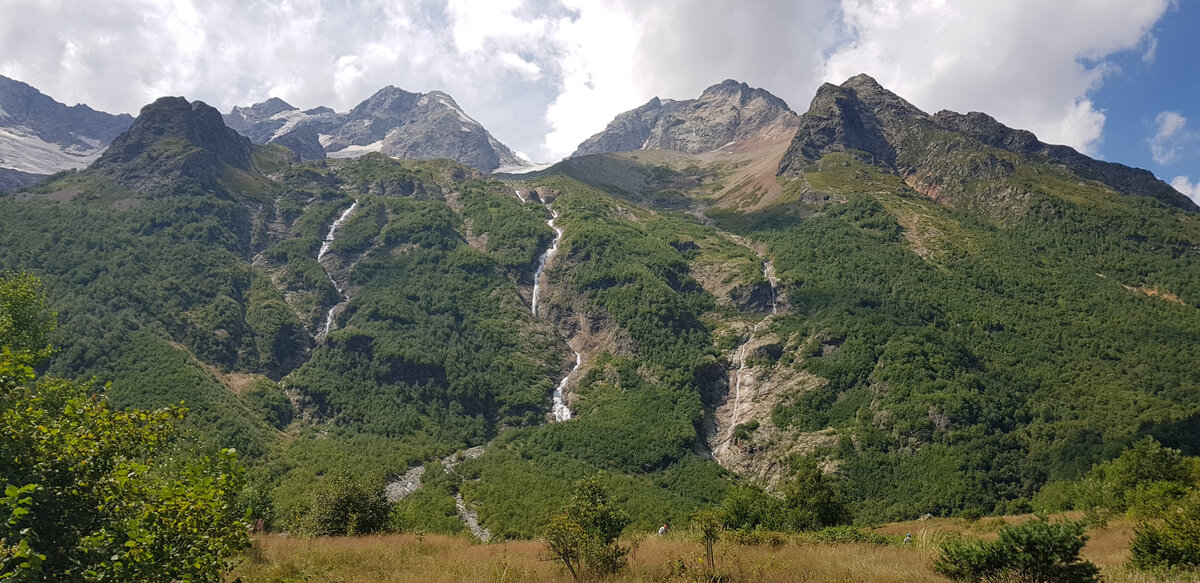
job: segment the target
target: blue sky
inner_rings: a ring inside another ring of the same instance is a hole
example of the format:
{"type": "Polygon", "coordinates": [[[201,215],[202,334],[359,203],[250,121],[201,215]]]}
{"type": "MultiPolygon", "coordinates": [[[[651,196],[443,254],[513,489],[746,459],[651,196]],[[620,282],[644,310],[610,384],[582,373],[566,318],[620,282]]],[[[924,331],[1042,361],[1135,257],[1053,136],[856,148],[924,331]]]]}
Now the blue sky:
{"type": "Polygon", "coordinates": [[[105,111],[134,113],[160,95],[177,95],[202,100],[224,111],[277,96],[305,110],[322,104],[344,112],[388,84],[416,92],[444,90],[506,145],[536,161],[552,161],[566,155],[615,116],[655,97],[688,99],[727,77],[769,90],[803,113],[819,85],[867,73],[923,110],[985,111],[1007,125],[1033,131],[1044,141],[1070,145],[1090,155],[1145,168],[1200,200],[1200,58],[1200,0],[780,0],[187,0],[106,0],[102,2],[65,2],[61,0],[0,0],[0,74],[26,82],[64,103],[84,103],[105,111]]]}
{"type": "Polygon", "coordinates": [[[1094,94],[1094,102],[1106,113],[1105,135],[1098,153],[1106,159],[1150,170],[1160,178],[1169,182],[1178,177],[1187,177],[1193,186],[1200,178],[1200,2],[1189,0],[1168,11],[1153,29],[1156,47],[1152,59],[1144,59],[1143,51],[1126,51],[1114,56],[1112,60],[1118,68],[1094,94]],[[1164,112],[1173,112],[1187,119],[1185,124],[1166,140],[1162,147],[1175,153],[1155,160],[1151,147],[1161,128],[1156,119],[1164,112]]]}

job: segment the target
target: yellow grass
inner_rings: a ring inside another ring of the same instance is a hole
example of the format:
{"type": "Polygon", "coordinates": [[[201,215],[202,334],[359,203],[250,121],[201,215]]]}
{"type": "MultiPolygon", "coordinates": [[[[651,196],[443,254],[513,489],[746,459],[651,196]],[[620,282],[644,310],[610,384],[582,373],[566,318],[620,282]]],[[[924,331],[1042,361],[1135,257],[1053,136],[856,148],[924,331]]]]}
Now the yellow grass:
{"type": "MultiPolygon", "coordinates": [[[[371,537],[306,539],[267,535],[256,540],[256,560],[248,559],[229,577],[246,583],[307,581],[312,582],[377,583],[521,582],[525,581],[572,582],[571,577],[556,564],[542,560],[542,545],[535,541],[521,541],[487,545],[472,544],[464,539],[435,536],[396,535],[371,537]]],[[[727,581],[764,582],[822,581],[898,583],[907,582],[944,581],[928,568],[933,555],[916,549],[851,544],[825,545],[738,546],[719,542],[716,553],[718,570],[727,581]]],[[[700,581],[706,572],[701,545],[687,540],[649,538],[640,542],[629,556],[629,569],[607,581],[700,581]]]]}
{"type": "MultiPolygon", "coordinates": [[[[306,539],[269,534],[256,538],[254,548],[227,579],[244,583],[385,583],[516,582],[537,581],[570,583],[572,578],[556,564],[543,559],[542,545],[534,540],[491,544],[475,544],[464,538],[406,535],[306,539]]],[[[994,538],[997,527],[1029,520],[1030,516],[1012,516],[969,522],[958,519],[936,519],[889,524],[874,530],[885,535],[913,534],[913,543],[903,546],[791,543],[775,546],[742,546],[722,541],[717,546],[717,570],[725,582],[869,582],[892,583],[947,582],[930,568],[942,542],[957,533],[980,538],[994,538]]],[[[604,581],[669,582],[707,581],[702,547],[682,531],[664,539],[649,537],[635,542],[627,570],[604,581]]],[[[1159,577],[1126,569],[1133,524],[1117,520],[1106,528],[1089,530],[1089,541],[1083,555],[1101,568],[1105,583],[1161,583],[1169,581],[1200,583],[1200,575],[1159,577]]]]}

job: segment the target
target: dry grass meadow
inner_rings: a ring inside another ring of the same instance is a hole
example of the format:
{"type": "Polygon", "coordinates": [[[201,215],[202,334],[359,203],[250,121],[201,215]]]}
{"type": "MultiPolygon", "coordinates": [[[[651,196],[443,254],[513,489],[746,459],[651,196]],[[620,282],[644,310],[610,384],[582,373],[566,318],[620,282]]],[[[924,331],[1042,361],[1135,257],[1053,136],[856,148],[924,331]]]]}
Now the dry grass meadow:
{"type": "MultiPolygon", "coordinates": [[[[228,579],[248,583],[424,583],[477,582],[512,583],[534,581],[571,583],[571,576],[554,563],[544,560],[541,543],[532,540],[477,545],[463,537],[399,535],[333,538],[304,538],[267,535],[256,538],[254,549],[228,579]]],[[[914,540],[910,545],[816,544],[796,540],[777,546],[743,546],[721,541],[717,548],[717,570],[726,582],[870,582],[889,583],[946,582],[929,568],[942,541],[955,532],[988,539],[1003,522],[1022,521],[1023,517],[965,522],[961,520],[942,519],[886,525],[875,531],[898,536],[911,531],[914,540]]],[[[702,547],[685,533],[678,533],[664,539],[649,537],[637,541],[626,571],[604,580],[638,582],[682,582],[707,580],[702,547]]],[[[1133,526],[1119,521],[1102,530],[1092,530],[1084,556],[1101,566],[1106,583],[1144,583],[1174,581],[1200,582],[1200,577],[1157,577],[1130,571],[1125,568],[1133,526]]]]}

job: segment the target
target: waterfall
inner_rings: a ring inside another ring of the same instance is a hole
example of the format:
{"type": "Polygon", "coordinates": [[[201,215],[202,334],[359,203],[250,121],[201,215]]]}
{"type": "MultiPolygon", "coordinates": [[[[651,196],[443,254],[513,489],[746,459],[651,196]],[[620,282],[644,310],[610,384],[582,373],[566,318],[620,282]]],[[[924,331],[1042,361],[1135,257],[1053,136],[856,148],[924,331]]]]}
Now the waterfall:
{"type": "MultiPolygon", "coordinates": [[[[538,316],[538,302],[540,294],[541,277],[549,261],[557,252],[564,231],[561,227],[555,226],[555,222],[560,214],[546,203],[546,207],[551,213],[551,218],[546,222],[556,233],[551,245],[540,257],[533,278],[534,282],[531,303],[531,310],[534,315],[538,316]]],[[[564,393],[571,375],[575,373],[582,365],[582,354],[573,350],[576,357],[575,365],[569,373],[561,379],[554,391],[552,397],[553,413],[556,421],[560,422],[571,419],[572,413],[569,407],[565,404],[564,393]]],[[[518,190],[513,190],[517,197],[523,202],[527,201],[518,190]]]]}
{"type": "MultiPolygon", "coordinates": [[[[743,373],[746,366],[746,355],[748,347],[753,341],[758,330],[762,324],[766,322],[766,318],[755,324],[747,341],[741,345],[738,355],[739,367],[735,376],[735,398],[733,408],[730,415],[730,437],[737,424],[737,416],[740,403],[740,397],[743,373]]],[[[770,260],[764,260],[762,274],[769,284],[771,289],[771,314],[778,314],[776,298],[777,280],[774,276],[774,269],[770,260]]]]}
{"type": "MultiPolygon", "coordinates": [[[[322,244],[318,254],[317,261],[321,262],[324,257],[327,253],[335,237],[337,229],[343,224],[357,207],[358,201],[356,200],[347,208],[331,226],[322,244]]],[[[335,310],[344,302],[349,300],[349,296],[345,294],[344,290],[334,279],[327,269],[326,272],[327,275],[337,291],[344,299],[330,308],[327,313],[320,337],[324,338],[330,331],[335,310]]]]}
{"type": "Polygon", "coordinates": [[[772,314],[777,314],[778,312],[776,300],[777,294],[776,290],[778,281],[774,275],[774,270],[772,262],[769,260],[764,260],[763,265],[763,274],[770,286],[771,290],[771,302],[772,314]]]}

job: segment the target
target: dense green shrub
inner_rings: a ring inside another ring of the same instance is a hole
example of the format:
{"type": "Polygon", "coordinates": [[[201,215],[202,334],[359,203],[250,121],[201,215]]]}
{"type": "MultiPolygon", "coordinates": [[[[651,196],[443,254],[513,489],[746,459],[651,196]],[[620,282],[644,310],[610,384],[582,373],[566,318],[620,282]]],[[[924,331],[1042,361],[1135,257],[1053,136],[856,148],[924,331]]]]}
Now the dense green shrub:
{"type": "Polygon", "coordinates": [[[576,482],[574,494],[551,519],[543,533],[546,549],[551,559],[562,563],[577,581],[590,576],[612,574],[624,567],[629,547],[620,545],[617,539],[629,522],[627,514],[615,504],[607,488],[598,476],[576,482]]]}
{"type": "Polygon", "coordinates": [[[1167,506],[1160,519],[1148,521],[1139,524],[1131,544],[1131,565],[1139,569],[1170,568],[1187,568],[1194,569],[1200,567],[1200,490],[1194,490],[1178,503],[1167,506]]]}
{"type": "Polygon", "coordinates": [[[384,496],[382,487],[366,485],[343,474],[326,477],[314,492],[309,508],[301,523],[301,531],[308,535],[317,536],[371,534],[381,531],[388,525],[391,508],[384,496]]]}
{"type": "Polygon", "coordinates": [[[851,517],[839,494],[814,460],[800,457],[795,463],[796,474],[782,486],[782,497],[771,494],[754,485],[743,485],[731,489],[721,505],[724,526],[728,529],[747,532],[755,530],[773,530],[810,531],[850,523],[851,517]]]}
{"type": "Polygon", "coordinates": [[[1064,521],[1052,523],[1043,517],[1022,524],[1001,528],[997,540],[989,542],[978,541],[969,543],[953,542],[943,546],[941,555],[934,562],[934,570],[956,581],[989,582],[1065,583],[1089,583],[1098,581],[1098,568],[1090,562],[1081,560],[1079,555],[1086,542],[1085,523],[1081,521],[1064,521]]]}
{"type": "Polygon", "coordinates": [[[180,406],[153,411],[112,409],[102,388],[44,376],[37,379],[31,366],[46,354],[44,340],[54,321],[46,313],[36,278],[10,275],[0,279],[0,452],[0,581],[217,581],[249,542],[237,495],[243,487],[243,469],[231,449],[185,456],[172,447],[178,435],[176,423],[186,413],[180,406]]]}

